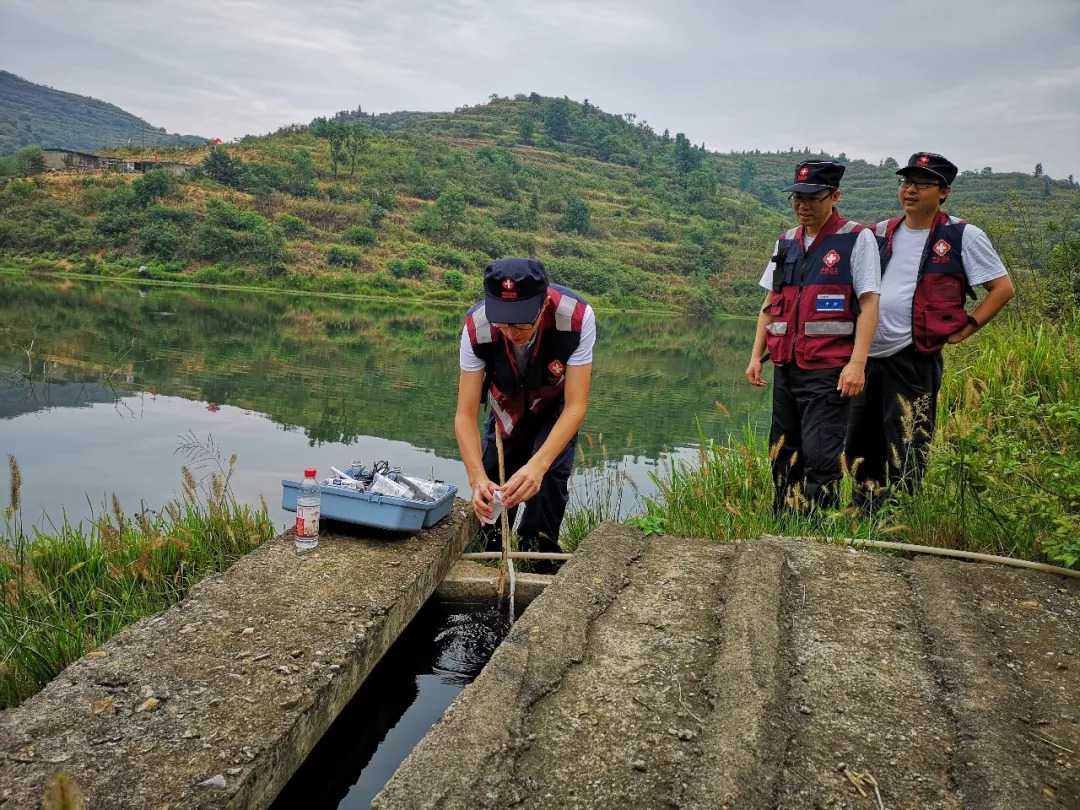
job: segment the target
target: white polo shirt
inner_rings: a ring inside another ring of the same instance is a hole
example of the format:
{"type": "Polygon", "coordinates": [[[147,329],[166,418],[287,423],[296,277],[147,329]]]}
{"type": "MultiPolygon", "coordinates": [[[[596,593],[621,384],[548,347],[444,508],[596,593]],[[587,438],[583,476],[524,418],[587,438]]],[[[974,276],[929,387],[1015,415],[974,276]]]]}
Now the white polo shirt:
{"type": "MultiPolygon", "coordinates": [[[[902,222],[895,230],[892,241],[892,255],[881,279],[878,326],[868,356],[878,358],[891,356],[912,344],[912,309],[920,262],[931,229],[912,230],[902,222]]],[[[1007,276],[1007,271],[985,233],[975,225],[967,224],[963,231],[961,253],[968,285],[973,286],[1007,276]]]]}

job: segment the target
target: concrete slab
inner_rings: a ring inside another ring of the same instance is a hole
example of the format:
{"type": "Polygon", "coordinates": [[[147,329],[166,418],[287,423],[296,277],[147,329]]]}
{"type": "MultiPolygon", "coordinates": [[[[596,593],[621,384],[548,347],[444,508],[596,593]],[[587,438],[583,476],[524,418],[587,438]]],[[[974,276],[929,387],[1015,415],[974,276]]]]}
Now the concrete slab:
{"type": "Polygon", "coordinates": [[[1080,583],[1071,579],[1015,569],[930,558],[909,559],[784,539],[764,539],[732,545],[651,536],[606,523],[582,545],[551,586],[531,604],[477,680],[463,692],[373,803],[380,810],[519,808],[878,808],[873,781],[886,808],[1080,808],[1080,583]]]}
{"type": "Polygon", "coordinates": [[[403,628],[446,575],[477,528],[466,502],[459,500],[450,519],[409,539],[364,539],[324,533],[317,549],[303,554],[294,549],[291,532],[252,553],[224,573],[202,582],[187,598],[162,614],[138,623],[68,668],[41,692],[18,707],[0,714],[0,808],[37,808],[57,771],[67,771],[94,810],[145,808],[266,808],[403,628]]]}

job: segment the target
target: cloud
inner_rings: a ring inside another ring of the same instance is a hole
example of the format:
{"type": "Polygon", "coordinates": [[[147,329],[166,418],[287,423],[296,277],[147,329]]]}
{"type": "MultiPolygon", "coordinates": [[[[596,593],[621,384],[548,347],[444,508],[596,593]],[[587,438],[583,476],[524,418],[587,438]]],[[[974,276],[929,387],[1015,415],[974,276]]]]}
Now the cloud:
{"type": "Polygon", "coordinates": [[[660,130],[680,131],[713,149],[777,149],[811,146],[877,161],[935,145],[963,166],[1030,171],[1039,160],[1054,177],[1080,172],[1076,148],[1080,131],[1080,3],[1070,0],[1017,3],[1010,0],[900,0],[834,3],[825,15],[820,7],[790,0],[670,0],[666,3],[598,0],[312,0],[301,5],[287,0],[98,0],[8,0],[0,13],[0,46],[7,57],[3,67],[35,81],[108,100],[170,130],[226,137],[262,132],[345,108],[443,110],[483,102],[490,93],[536,92],[589,100],[612,113],[634,112],[660,130]]]}

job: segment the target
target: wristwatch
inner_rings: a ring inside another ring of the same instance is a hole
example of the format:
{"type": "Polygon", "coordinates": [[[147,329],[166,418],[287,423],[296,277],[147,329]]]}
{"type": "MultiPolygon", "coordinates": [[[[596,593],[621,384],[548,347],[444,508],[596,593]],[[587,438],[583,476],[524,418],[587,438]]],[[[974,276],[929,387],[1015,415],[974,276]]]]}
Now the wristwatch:
{"type": "Polygon", "coordinates": [[[981,328],[981,325],[970,313],[967,317],[967,324],[971,326],[977,330],[981,328]]]}

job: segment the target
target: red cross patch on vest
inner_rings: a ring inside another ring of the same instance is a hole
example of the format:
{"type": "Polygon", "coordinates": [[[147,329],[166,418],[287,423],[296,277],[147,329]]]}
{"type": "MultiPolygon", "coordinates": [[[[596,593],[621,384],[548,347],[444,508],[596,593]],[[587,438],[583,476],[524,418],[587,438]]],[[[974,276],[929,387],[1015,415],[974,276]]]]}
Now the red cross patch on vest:
{"type": "Polygon", "coordinates": [[[951,244],[945,240],[941,239],[933,245],[933,250],[938,256],[943,257],[951,250],[951,244]]]}
{"type": "Polygon", "coordinates": [[[549,371],[556,377],[562,376],[565,369],[564,365],[557,359],[548,364],[549,371]]]}
{"type": "Polygon", "coordinates": [[[824,264],[831,268],[840,261],[840,255],[834,250],[830,250],[823,259],[824,264]]]}

